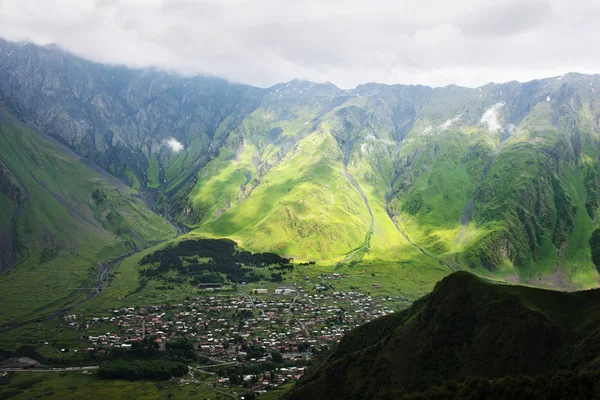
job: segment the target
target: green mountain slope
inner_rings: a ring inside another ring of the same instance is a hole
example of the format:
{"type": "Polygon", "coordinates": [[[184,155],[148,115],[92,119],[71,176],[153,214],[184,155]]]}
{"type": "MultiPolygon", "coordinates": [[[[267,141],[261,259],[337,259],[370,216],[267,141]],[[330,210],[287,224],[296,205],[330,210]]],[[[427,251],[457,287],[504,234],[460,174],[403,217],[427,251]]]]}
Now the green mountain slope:
{"type": "Polygon", "coordinates": [[[96,171],[63,149],[27,128],[3,108],[0,109],[0,203],[1,268],[5,270],[0,281],[0,303],[7,305],[0,313],[0,325],[25,316],[29,318],[53,311],[68,303],[86,296],[92,291],[77,289],[95,287],[103,267],[101,263],[150,244],[174,237],[176,231],[165,220],[150,211],[133,190],[102,171],[96,171]]]}
{"type": "Polygon", "coordinates": [[[522,83],[490,84],[475,88],[365,84],[351,90],[297,80],[263,90],[210,77],[183,77],[160,72],[94,64],[50,46],[0,42],[0,91],[8,109],[22,121],[59,140],[152,201],[154,209],[198,235],[233,238],[253,251],[272,251],[301,260],[313,260],[332,265],[393,262],[439,263],[449,272],[462,268],[495,278],[569,290],[597,287],[600,277],[591,253],[600,251],[589,246],[592,233],[598,226],[600,131],[598,126],[600,101],[594,88],[600,87],[600,76],[574,74],[522,83]]]}
{"type": "Polygon", "coordinates": [[[595,78],[571,74],[562,81],[546,80],[542,83],[493,85],[477,91],[466,89],[391,88],[373,84],[353,90],[353,95],[331,89],[309,109],[297,101],[316,86],[296,81],[264,98],[263,103],[232,132],[218,159],[201,171],[192,188],[180,194],[180,199],[189,199],[182,220],[203,234],[234,237],[257,249],[264,248],[303,259],[336,260],[355,248],[354,259],[399,259],[409,243],[429,258],[445,263],[449,269],[470,268],[484,274],[558,288],[596,287],[599,275],[592,262],[588,240],[596,224],[598,181],[598,136],[593,107],[596,95],[588,88],[595,78]],[[320,196],[292,179],[304,176],[304,166],[326,159],[331,167],[317,172],[306,170],[311,181],[320,183],[320,196]],[[339,227],[336,211],[327,206],[328,194],[332,203],[353,214],[339,227]],[[313,240],[304,225],[320,212],[330,215],[314,226],[313,240]],[[290,205],[287,199],[303,198],[302,208],[290,205]],[[274,104],[286,110],[284,118],[274,104]],[[320,147],[307,144],[316,140],[320,147]]]}
{"type": "MultiPolygon", "coordinates": [[[[334,350],[311,367],[286,399],[338,399],[399,398],[404,394],[427,389],[446,381],[463,381],[473,376],[497,379],[506,376],[554,374],[559,370],[597,370],[600,353],[597,338],[600,333],[600,321],[596,315],[600,305],[600,291],[594,290],[585,292],[563,293],[525,287],[491,284],[465,272],[456,272],[438,283],[432,293],[417,301],[409,310],[377,319],[348,333],[334,350]]],[[[558,387],[555,394],[572,393],[570,387],[558,387]]],[[[509,387],[519,385],[517,380],[503,382],[509,387]]],[[[534,388],[531,378],[522,386],[534,388]]],[[[440,389],[437,397],[431,391],[433,398],[444,398],[440,389]]],[[[473,388],[465,388],[463,393],[476,392],[473,388]]],[[[483,398],[494,398],[488,393],[484,393],[483,398]]]]}

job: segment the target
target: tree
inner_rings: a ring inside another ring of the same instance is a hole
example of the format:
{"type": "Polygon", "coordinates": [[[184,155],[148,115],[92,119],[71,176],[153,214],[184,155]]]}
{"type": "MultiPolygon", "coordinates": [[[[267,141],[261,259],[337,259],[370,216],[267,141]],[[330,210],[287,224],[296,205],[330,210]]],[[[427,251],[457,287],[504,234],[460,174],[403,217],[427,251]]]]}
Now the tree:
{"type": "Polygon", "coordinates": [[[278,352],[274,351],[275,352],[271,352],[271,355],[273,362],[278,363],[283,363],[284,359],[282,354],[278,352]]]}

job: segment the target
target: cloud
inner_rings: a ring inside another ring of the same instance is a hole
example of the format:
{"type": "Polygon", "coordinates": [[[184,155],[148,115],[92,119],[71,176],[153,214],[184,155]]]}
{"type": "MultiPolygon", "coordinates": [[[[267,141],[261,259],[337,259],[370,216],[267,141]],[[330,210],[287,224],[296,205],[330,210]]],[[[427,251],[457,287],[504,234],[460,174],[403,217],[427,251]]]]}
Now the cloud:
{"type": "Polygon", "coordinates": [[[344,89],[368,81],[437,85],[456,84],[475,86],[491,81],[524,80],[560,75],[568,71],[595,72],[600,62],[600,54],[591,50],[599,45],[600,3],[594,0],[497,0],[490,2],[475,0],[408,0],[401,2],[392,0],[29,0],[0,0],[0,36],[13,40],[28,40],[42,44],[51,42],[95,61],[141,67],[154,66],[187,74],[207,73],[250,84],[265,86],[297,78],[319,81],[331,81],[344,89]]]}
{"type": "Polygon", "coordinates": [[[450,128],[455,122],[459,121],[462,115],[463,114],[453,117],[455,118],[448,119],[437,128],[441,131],[444,131],[450,128]]]}
{"type": "Polygon", "coordinates": [[[480,122],[482,125],[487,126],[489,132],[494,133],[500,131],[502,128],[499,118],[499,111],[504,105],[504,103],[496,103],[487,109],[481,117],[480,122]]]}
{"type": "Polygon", "coordinates": [[[552,23],[552,3],[547,0],[531,0],[523,2],[516,0],[515,1],[499,2],[491,2],[487,9],[477,12],[468,14],[459,24],[462,31],[469,34],[488,36],[499,36],[512,35],[537,29],[547,22],[552,23]]]}
{"type": "Polygon", "coordinates": [[[164,140],[164,144],[169,147],[172,152],[177,153],[182,150],[184,149],[184,145],[180,142],[178,141],[174,138],[171,137],[164,140]]]}

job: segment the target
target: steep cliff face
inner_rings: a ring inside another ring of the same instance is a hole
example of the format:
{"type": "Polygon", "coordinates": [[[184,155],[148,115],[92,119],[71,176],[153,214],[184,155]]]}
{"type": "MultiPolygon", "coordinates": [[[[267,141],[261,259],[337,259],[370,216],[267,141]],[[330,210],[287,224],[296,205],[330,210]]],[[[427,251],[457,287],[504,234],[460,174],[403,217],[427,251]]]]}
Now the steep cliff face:
{"type": "Polygon", "coordinates": [[[186,78],[159,72],[131,70],[127,68],[100,65],[85,61],[52,46],[40,47],[29,44],[0,41],[0,90],[7,105],[25,122],[62,140],[82,155],[97,163],[136,189],[144,186],[157,187],[166,179],[173,180],[199,161],[202,156],[220,147],[223,134],[234,128],[243,118],[257,106],[261,89],[229,83],[221,79],[209,77],[186,78]],[[169,147],[168,141],[174,138],[179,145],[169,147]]]}
{"type": "Polygon", "coordinates": [[[295,80],[263,90],[208,77],[187,78],[154,71],[99,65],[79,59],[56,48],[0,42],[0,93],[9,109],[23,121],[59,139],[153,201],[156,211],[200,234],[234,237],[253,250],[269,250],[303,259],[351,262],[387,260],[440,264],[449,271],[466,267],[497,277],[568,289],[596,286],[600,279],[591,257],[589,238],[598,221],[600,117],[599,77],[575,74],[523,83],[491,84],[473,89],[450,86],[436,89],[422,86],[365,84],[348,91],[330,85],[295,80]]]}

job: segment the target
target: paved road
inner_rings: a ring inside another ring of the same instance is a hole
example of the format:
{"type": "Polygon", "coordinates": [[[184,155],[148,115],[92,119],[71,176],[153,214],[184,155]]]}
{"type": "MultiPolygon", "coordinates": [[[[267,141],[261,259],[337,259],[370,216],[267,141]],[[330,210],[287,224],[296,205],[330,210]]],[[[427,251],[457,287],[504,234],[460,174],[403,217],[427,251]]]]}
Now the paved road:
{"type": "Polygon", "coordinates": [[[242,291],[238,291],[239,295],[240,294],[246,295],[249,299],[252,305],[252,308],[254,308],[258,309],[263,317],[265,316],[265,314],[264,310],[257,307],[256,306],[252,297],[247,293],[242,291]]]}
{"type": "Polygon", "coordinates": [[[0,372],[58,372],[66,372],[83,371],[87,371],[99,369],[99,366],[87,366],[85,367],[79,367],[57,368],[40,369],[20,368],[0,368],[0,372]]]}
{"type": "Polygon", "coordinates": [[[290,305],[287,312],[292,313],[292,308],[300,294],[298,293],[293,299],[293,300],[290,305]]]}
{"type": "Polygon", "coordinates": [[[203,369],[209,368],[213,368],[228,365],[235,365],[240,364],[236,361],[232,362],[223,362],[218,364],[202,366],[192,367],[195,368],[205,368],[203,369]]]}
{"type": "Polygon", "coordinates": [[[300,320],[296,318],[294,318],[300,325],[304,332],[308,339],[309,337],[310,339],[310,334],[304,323],[300,320]]]}
{"type": "Polygon", "coordinates": [[[221,390],[216,388],[216,384],[213,383],[213,384],[206,383],[207,387],[208,386],[216,392],[232,398],[236,399],[239,398],[235,395],[221,390]]]}

